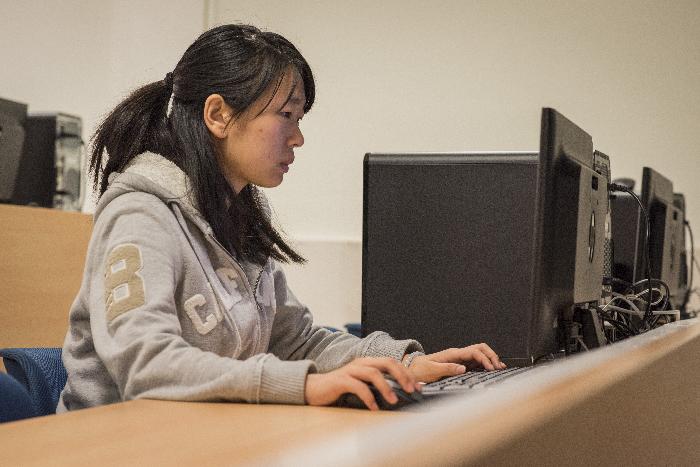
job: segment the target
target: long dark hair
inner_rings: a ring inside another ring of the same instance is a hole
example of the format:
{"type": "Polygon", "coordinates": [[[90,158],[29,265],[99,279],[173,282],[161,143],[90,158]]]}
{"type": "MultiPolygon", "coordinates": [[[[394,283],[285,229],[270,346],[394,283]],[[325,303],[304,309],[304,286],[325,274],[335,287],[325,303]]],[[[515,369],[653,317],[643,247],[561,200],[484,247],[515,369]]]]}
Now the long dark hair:
{"type": "Polygon", "coordinates": [[[197,207],[211,226],[217,239],[232,253],[245,260],[263,264],[269,256],[284,262],[304,263],[304,259],[291,248],[272,225],[270,217],[265,213],[257,187],[249,184],[236,195],[218,166],[216,149],[202,116],[205,99],[212,94],[220,94],[238,118],[270,88],[276,93],[285,75],[290,69],[296,69],[301,76],[306,96],[304,114],[311,109],[315,96],[315,83],[310,67],[298,50],[288,40],[276,33],[262,31],[250,25],[224,25],[206,31],[189,46],[173,71],[162,80],[143,86],[132,93],[105,118],[94,135],[90,166],[95,189],[101,195],[107,190],[109,174],[123,170],[136,155],[148,151],[160,154],[179,166],[189,177],[197,207]],[[171,113],[166,115],[172,91],[171,113]]]}

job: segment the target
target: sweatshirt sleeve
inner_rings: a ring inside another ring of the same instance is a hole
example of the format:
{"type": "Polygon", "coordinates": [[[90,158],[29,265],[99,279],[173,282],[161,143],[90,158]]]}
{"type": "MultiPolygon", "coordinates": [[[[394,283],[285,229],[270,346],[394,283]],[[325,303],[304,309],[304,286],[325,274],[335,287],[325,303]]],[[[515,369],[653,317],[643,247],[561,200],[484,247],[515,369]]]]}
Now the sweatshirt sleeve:
{"type": "Polygon", "coordinates": [[[306,374],[317,370],[312,360],[284,361],[271,354],[259,354],[245,360],[238,360],[200,349],[183,338],[175,298],[185,272],[182,244],[177,236],[179,227],[167,206],[150,195],[137,195],[143,198],[129,203],[113,201],[102,214],[94,233],[99,239],[88,266],[91,270],[89,299],[90,327],[95,351],[117,388],[122,400],[142,398],[193,401],[235,401],[303,404],[306,374]],[[128,206],[140,206],[136,210],[128,206]]]}
{"type": "Polygon", "coordinates": [[[389,357],[399,360],[407,353],[424,350],[416,340],[396,340],[384,332],[376,331],[362,339],[345,332],[333,332],[325,328],[314,325],[312,315],[308,308],[300,303],[289,288],[283,270],[276,266],[273,272],[277,311],[273,325],[271,338],[270,351],[283,360],[298,360],[311,359],[316,363],[319,372],[327,372],[340,367],[359,357],[389,357]]]}

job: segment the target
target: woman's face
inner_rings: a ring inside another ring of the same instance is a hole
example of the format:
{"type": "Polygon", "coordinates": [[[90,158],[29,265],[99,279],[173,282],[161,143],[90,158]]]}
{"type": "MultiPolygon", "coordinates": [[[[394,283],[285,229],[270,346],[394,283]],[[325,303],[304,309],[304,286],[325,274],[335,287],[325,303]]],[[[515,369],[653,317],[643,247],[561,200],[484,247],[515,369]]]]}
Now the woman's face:
{"type": "Polygon", "coordinates": [[[297,71],[288,70],[283,77],[280,87],[272,100],[262,113],[257,115],[269,100],[273,90],[267,92],[246,112],[230,123],[226,129],[225,137],[219,140],[219,162],[226,178],[236,193],[250,183],[259,186],[269,188],[279,186],[294,160],[294,149],[304,144],[304,138],[298,125],[304,114],[305,95],[303,83],[297,71]]]}

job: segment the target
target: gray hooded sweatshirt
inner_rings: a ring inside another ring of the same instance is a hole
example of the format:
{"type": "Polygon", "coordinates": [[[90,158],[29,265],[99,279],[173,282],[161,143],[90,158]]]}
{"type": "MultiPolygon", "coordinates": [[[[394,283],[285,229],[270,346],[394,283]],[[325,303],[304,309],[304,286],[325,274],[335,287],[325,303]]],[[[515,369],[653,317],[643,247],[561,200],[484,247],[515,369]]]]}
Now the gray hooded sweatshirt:
{"type": "Polygon", "coordinates": [[[387,356],[400,360],[405,353],[423,350],[417,341],[393,339],[385,333],[375,332],[363,339],[313,325],[311,312],[291,293],[282,269],[270,258],[263,267],[238,261],[217,242],[211,228],[194,206],[186,174],[161,155],[145,153],[135,158],[123,172],[111,175],[109,187],[97,205],[81,289],[70,310],[69,325],[62,356],[69,377],[59,399],[58,412],[141,398],[192,401],[234,401],[303,404],[306,374],[331,371],[361,356],[387,356]]]}

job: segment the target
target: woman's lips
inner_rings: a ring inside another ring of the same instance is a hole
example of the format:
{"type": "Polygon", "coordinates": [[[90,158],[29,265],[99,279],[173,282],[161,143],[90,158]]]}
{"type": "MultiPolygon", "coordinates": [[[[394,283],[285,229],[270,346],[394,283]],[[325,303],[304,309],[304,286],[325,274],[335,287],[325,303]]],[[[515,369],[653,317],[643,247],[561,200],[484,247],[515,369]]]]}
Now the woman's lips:
{"type": "Polygon", "coordinates": [[[280,162],[279,166],[283,172],[283,173],[287,173],[289,170],[289,166],[293,163],[295,158],[293,154],[291,154],[289,158],[285,161],[280,162]]]}

